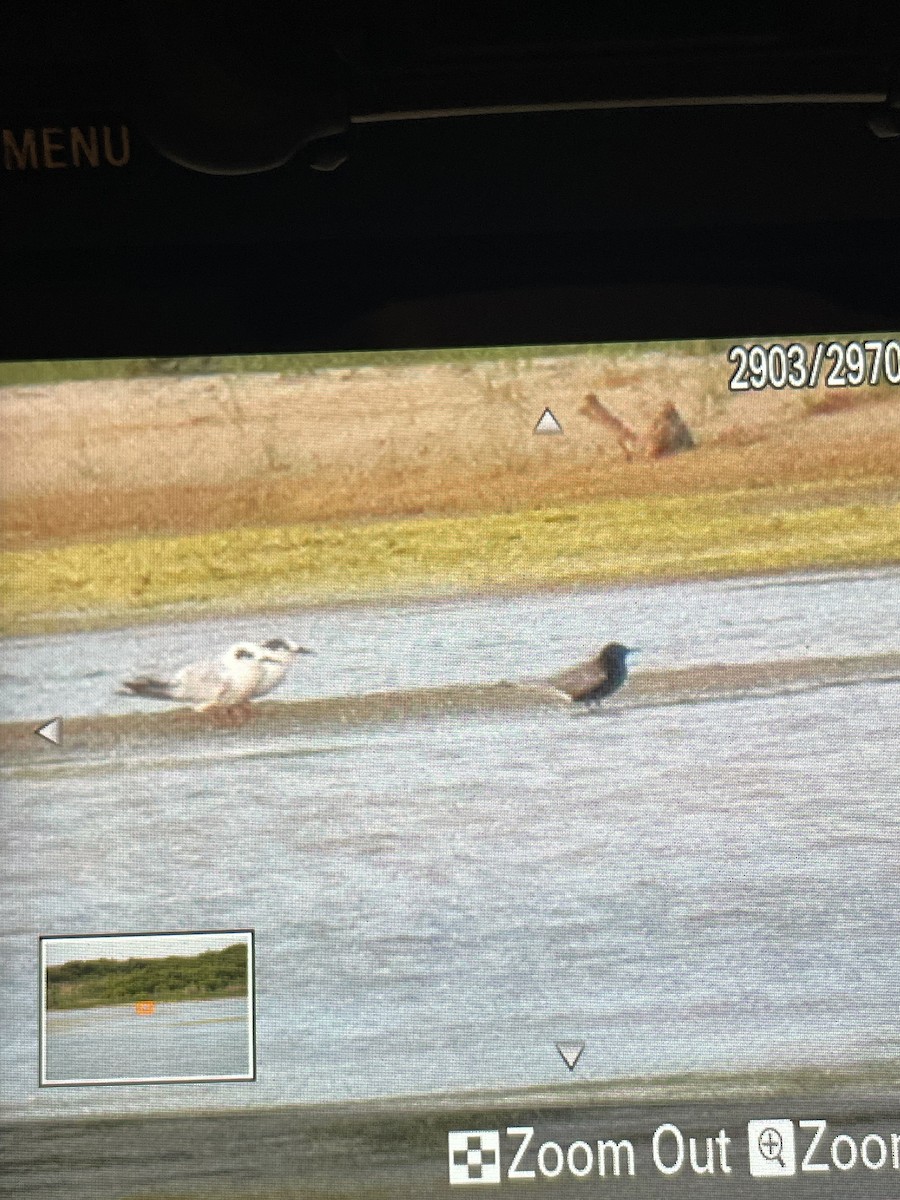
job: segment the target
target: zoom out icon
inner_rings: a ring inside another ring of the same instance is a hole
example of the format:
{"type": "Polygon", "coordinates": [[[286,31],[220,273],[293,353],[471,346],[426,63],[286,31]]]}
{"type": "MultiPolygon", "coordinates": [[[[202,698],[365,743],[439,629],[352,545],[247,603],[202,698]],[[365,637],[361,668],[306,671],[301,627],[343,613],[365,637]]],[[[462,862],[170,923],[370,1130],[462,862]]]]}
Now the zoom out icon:
{"type": "Polygon", "coordinates": [[[449,1173],[449,1184],[454,1185],[492,1184],[501,1182],[500,1146],[500,1131],[453,1131],[448,1133],[449,1173]]]}
{"type": "Polygon", "coordinates": [[[794,1124],[790,1119],[751,1120],[747,1125],[748,1137],[749,1166],[751,1177],[788,1177],[796,1174],[796,1153],[794,1124]]]}

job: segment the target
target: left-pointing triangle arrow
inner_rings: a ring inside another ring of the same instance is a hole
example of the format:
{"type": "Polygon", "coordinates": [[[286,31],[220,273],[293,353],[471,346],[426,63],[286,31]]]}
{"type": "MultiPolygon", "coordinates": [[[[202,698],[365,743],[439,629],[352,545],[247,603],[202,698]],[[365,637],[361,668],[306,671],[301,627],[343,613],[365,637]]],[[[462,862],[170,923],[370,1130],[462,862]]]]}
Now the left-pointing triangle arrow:
{"type": "Polygon", "coordinates": [[[35,734],[56,745],[60,745],[62,738],[62,725],[61,718],[57,717],[47,722],[40,727],[34,730],[35,734]]]}

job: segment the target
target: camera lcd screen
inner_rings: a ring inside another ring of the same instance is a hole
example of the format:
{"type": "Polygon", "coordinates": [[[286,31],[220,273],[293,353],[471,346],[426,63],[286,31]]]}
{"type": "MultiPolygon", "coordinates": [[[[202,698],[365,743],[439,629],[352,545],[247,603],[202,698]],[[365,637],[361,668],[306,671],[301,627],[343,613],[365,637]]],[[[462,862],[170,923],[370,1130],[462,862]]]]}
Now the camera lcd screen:
{"type": "Polygon", "coordinates": [[[900,338],[877,331],[793,338],[202,358],[9,363],[1,365],[4,656],[0,722],[4,809],[2,1047],[10,1195],[58,1200],[269,1200],[451,1196],[467,1186],[526,1196],[884,1198],[900,1193],[900,338]]]}

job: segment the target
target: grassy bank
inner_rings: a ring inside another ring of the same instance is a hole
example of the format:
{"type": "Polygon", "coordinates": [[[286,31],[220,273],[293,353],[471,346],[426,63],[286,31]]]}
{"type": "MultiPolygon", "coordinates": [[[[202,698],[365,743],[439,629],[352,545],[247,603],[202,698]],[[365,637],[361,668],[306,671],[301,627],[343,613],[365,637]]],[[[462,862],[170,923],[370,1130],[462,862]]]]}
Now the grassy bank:
{"type": "Polygon", "coordinates": [[[291,604],[320,604],[493,589],[520,590],[676,578],[699,578],[804,568],[851,567],[900,561],[900,505],[874,502],[819,503],[815,487],[792,489],[789,500],[781,488],[708,495],[619,500],[478,516],[244,528],[201,535],[132,538],[3,553],[3,632],[20,633],[102,625],[171,615],[172,606],[195,612],[231,612],[291,604]]]}
{"type": "Polygon", "coordinates": [[[248,968],[246,943],[238,943],[220,950],[208,950],[193,956],[168,956],[160,958],[147,958],[75,960],[46,968],[47,1011],[78,1009],[119,1004],[129,1004],[142,1000],[175,1002],[247,996],[248,968]]]}

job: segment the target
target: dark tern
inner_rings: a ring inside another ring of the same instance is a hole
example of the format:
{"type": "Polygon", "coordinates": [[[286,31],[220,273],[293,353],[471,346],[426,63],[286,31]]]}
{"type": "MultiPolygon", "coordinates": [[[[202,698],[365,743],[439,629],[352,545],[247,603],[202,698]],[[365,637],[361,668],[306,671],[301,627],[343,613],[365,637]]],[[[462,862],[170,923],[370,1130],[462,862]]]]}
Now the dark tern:
{"type": "Polygon", "coordinates": [[[573,701],[590,703],[609,696],[623,685],[627,677],[627,660],[629,655],[638,652],[633,648],[629,648],[617,642],[606,644],[597,655],[583,663],[560,672],[546,681],[553,687],[569,696],[573,701]]]}

